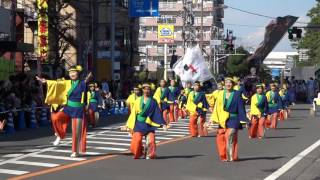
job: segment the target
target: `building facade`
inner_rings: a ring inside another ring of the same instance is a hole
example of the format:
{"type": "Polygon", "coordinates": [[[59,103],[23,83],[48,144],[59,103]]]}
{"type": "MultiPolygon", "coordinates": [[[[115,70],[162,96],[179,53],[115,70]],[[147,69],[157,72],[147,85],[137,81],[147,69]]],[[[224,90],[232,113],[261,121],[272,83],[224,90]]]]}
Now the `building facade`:
{"type": "MultiPolygon", "coordinates": [[[[199,44],[201,39],[201,14],[202,16],[201,0],[160,0],[159,5],[160,17],[146,17],[140,18],[139,27],[139,42],[140,62],[147,62],[148,59],[149,64],[155,63],[163,65],[164,55],[164,45],[158,43],[157,33],[159,24],[170,24],[174,25],[174,44],[168,44],[168,63],[170,63],[170,58],[174,51],[178,58],[184,55],[186,49],[190,44],[187,39],[186,34],[191,34],[186,27],[188,26],[187,19],[185,16],[185,10],[189,6],[191,6],[191,25],[195,30],[192,44],[199,44]]],[[[223,30],[223,24],[221,20],[224,17],[223,8],[219,8],[224,4],[224,0],[203,0],[203,49],[205,52],[205,56],[210,56],[211,52],[210,41],[216,38],[215,35],[217,29],[223,30]]]]}

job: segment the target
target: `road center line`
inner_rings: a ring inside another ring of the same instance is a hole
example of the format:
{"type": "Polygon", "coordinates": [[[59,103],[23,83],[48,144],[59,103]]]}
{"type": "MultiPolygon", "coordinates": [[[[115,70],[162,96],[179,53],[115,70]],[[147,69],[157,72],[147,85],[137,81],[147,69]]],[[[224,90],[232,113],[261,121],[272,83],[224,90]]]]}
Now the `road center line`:
{"type": "Polygon", "coordinates": [[[278,178],[290,169],[301,160],[311,152],[315,149],[320,146],[320,139],[313,144],[304,150],[289,161],[276,171],[274,172],[270,175],[263,180],[273,180],[278,178]]]}

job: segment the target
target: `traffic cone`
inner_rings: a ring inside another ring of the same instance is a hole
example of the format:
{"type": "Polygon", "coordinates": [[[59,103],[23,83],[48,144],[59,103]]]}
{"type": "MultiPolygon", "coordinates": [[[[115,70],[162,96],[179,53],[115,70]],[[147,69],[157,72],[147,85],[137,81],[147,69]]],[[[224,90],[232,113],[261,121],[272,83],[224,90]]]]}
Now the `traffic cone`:
{"type": "Polygon", "coordinates": [[[8,114],[6,128],[5,130],[6,134],[14,134],[15,132],[15,130],[14,125],[12,112],[9,112],[8,114]]]}
{"type": "Polygon", "coordinates": [[[22,110],[18,112],[18,125],[17,129],[20,130],[25,130],[26,128],[26,124],[24,111],[22,110]]]}
{"type": "Polygon", "coordinates": [[[50,123],[48,119],[47,110],[47,108],[42,108],[41,111],[40,126],[48,126],[50,123]]]}
{"type": "Polygon", "coordinates": [[[36,119],[36,111],[35,107],[33,107],[31,108],[30,117],[30,124],[29,128],[33,129],[38,127],[36,119]]]}

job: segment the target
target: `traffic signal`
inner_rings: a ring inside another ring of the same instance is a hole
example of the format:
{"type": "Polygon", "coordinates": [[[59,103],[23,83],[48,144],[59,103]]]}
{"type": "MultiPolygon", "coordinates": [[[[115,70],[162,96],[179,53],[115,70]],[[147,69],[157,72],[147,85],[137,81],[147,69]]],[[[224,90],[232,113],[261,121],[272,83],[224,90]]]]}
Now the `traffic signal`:
{"type": "Polygon", "coordinates": [[[294,33],[295,34],[297,39],[300,39],[302,36],[302,29],[301,29],[297,27],[292,27],[294,28],[289,28],[288,31],[288,37],[291,41],[294,37],[294,33]]]}

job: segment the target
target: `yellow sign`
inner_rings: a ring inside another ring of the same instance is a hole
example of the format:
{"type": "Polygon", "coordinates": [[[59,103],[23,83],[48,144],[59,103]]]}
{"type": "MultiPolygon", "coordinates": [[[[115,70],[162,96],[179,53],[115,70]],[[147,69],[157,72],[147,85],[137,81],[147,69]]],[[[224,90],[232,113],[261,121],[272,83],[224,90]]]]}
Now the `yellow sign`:
{"type": "Polygon", "coordinates": [[[174,25],[162,24],[160,25],[158,25],[158,43],[169,44],[174,43],[174,25]]]}

